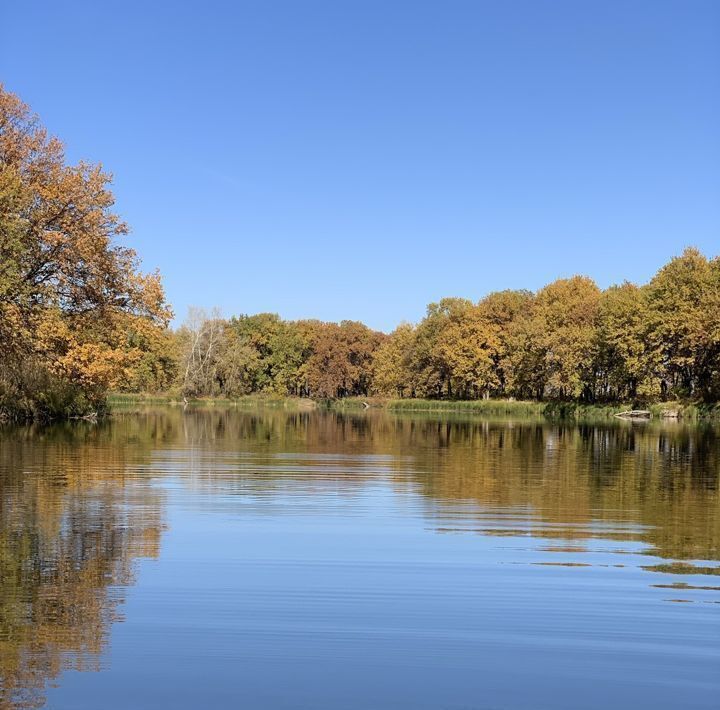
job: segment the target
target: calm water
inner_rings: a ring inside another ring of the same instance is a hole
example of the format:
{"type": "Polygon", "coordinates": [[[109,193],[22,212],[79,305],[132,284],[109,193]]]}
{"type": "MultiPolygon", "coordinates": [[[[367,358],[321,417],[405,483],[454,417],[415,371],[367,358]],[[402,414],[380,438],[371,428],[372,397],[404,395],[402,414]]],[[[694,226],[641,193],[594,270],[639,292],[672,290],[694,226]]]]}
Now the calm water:
{"type": "Polygon", "coordinates": [[[0,708],[43,707],[78,710],[166,708],[332,709],[442,709],[719,708],[720,696],[720,433],[710,428],[623,423],[602,427],[423,417],[172,409],[116,416],[110,423],[0,430],[0,708]]]}

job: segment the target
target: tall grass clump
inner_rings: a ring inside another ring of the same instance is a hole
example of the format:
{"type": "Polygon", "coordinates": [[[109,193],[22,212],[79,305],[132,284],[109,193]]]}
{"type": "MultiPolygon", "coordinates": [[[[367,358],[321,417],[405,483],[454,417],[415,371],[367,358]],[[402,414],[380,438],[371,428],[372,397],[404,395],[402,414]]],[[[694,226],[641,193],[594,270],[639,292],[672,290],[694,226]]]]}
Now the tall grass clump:
{"type": "Polygon", "coordinates": [[[507,400],[439,400],[417,399],[395,399],[387,402],[387,409],[393,411],[436,411],[473,413],[491,415],[538,416],[542,416],[545,405],[539,402],[507,400]]]}

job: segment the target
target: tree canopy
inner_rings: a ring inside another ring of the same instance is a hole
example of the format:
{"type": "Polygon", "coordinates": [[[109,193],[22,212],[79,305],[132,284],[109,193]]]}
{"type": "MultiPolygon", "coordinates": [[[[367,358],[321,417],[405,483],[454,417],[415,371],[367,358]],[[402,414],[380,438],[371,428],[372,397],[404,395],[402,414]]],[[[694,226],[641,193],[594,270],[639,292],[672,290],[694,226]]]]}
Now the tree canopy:
{"type": "MultiPolygon", "coordinates": [[[[373,395],[407,397],[474,399],[485,397],[504,397],[592,402],[643,401],[674,397],[716,401],[720,398],[720,260],[707,258],[691,247],[660,270],[648,285],[639,286],[626,282],[602,291],[589,277],[579,276],[558,280],[533,293],[526,291],[496,291],[476,302],[460,298],[447,298],[428,306],[426,316],[416,325],[404,323],[387,336],[356,322],[285,321],[273,314],[233,317],[218,328],[212,381],[197,389],[191,377],[186,383],[186,393],[236,395],[258,392],[326,398],[373,395]]],[[[209,344],[216,320],[207,317],[204,326],[209,344]]],[[[180,340],[189,343],[191,326],[179,330],[180,340]]]]}
{"type": "MultiPolygon", "coordinates": [[[[0,351],[0,410],[13,404],[16,409],[51,413],[85,408],[99,403],[107,390],[130,375],[130,369],[139,365],[148,352],[165,350],[166,344],[162,334],[171,316],[158,274],[142,274],[135,252],[120,243],[128,228],[112,210],[114,199],[109,187],[111,177],[98,165],[81,162],[76,165],[67,164],[60,140],[50,137],[26,105],[0,85],[0,351]]],[[[158,384],[169,377],[155,373],[158,384]]]]}

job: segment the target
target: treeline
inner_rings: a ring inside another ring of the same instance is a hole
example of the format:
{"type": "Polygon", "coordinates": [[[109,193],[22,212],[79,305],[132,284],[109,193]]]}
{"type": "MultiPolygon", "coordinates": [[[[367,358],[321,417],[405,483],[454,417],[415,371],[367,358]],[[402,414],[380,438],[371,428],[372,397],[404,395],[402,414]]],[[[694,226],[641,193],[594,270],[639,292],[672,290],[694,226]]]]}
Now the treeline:
{"type": "Polygon", "coordinates": [[[429,306],[425,317],[418,325],[402,324],[388,336],[357,322],[286,321],[273,314],[245,315],[227,320],[195,310],[175,335],[178,385],[186,396],[235,396],[259,393],[327,398],[380,395],[402,398],[409,397],[462,399],[499,398],[572,400],[587,403],[629,401],[646,402],[679,397],[716,402],[720,397],[720,258],[708,259],[695,249],[689,249],[672,260],[645,286],[627,283],[602,290],[588,277],[562,278],[533,293],[523,290],[494,292],[477,302],[451,297],[429,306]]]}
{"type": "Polygon", "coordinates": [[[285,321],[275,314],[244,315],[226,319],[194,309],[178,331],[168,329],[171,316],[158,274],[142,275],[135,252],[119,244],[128,229],[114,212],[108,176],[98,165],[67,165],[61,142],[49,136],[26,105],[0,86],[0,416],[73,416],[100,409],[109,390],[231,397],[257,393],[325,399],[378,395],[402,398],[462,399],[503,398],[592,402],[645,402],[675,398],[720,401],[720,261],[690,248],[664,266],[646,286],[625,283],[602,291],[591,279],[580,276],[557,280],[535,293],[525,290],[494,292],[477,302],[451,297],[429,306],[426,317],[417,325],[403,324],[387,336],[358,322],[285,321]]]}

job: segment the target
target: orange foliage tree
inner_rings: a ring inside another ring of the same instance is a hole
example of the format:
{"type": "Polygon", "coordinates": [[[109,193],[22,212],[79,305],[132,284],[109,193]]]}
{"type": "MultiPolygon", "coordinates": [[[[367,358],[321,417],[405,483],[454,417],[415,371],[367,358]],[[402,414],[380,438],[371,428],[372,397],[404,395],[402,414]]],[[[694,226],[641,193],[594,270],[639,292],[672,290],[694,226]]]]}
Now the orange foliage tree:
{"type": "Polygon", "coordinates": [[[67,165],[61,141],[48,135],[28,106],[0,85],[0,347],[3,356],[0,365],[0,410],[6,413],[75,414],[101,403],[108,388],[126,379],[171,318],[158,273],[141,274],[136,253],[118,242],[129,230],[112,210],[114,199],[109,187],[110,177],[100,166],[86,163],[67,165]]]}

